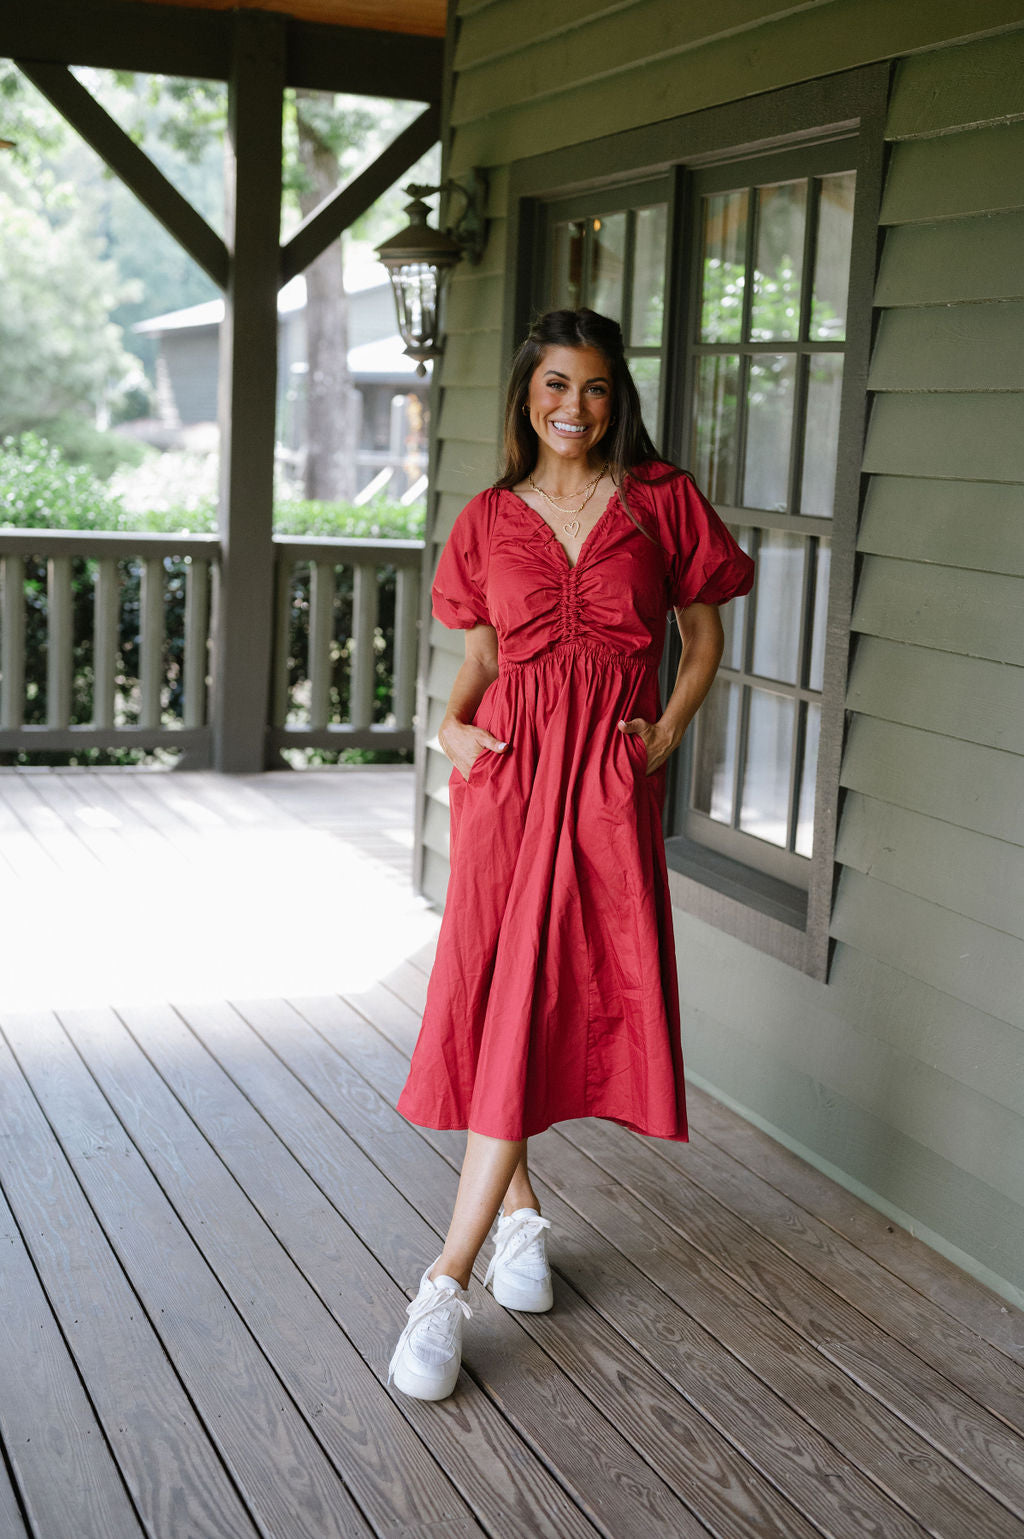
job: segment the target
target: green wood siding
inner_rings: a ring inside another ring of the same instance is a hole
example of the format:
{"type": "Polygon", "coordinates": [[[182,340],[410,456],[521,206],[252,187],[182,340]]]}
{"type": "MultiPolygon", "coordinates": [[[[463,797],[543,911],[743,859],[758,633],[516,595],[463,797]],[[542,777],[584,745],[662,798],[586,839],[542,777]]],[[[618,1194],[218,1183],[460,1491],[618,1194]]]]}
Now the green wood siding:
{"type": "Polygon", "coordinates": [[[1019,622],[1024,612],[1024,579],[875,556],[865,563],[854,607],[853,630],[956,653],[1024,665],[1024,629],[1019,622]]]}
{"type": "Polygon", "coordinates": [[[936,139],[910,141],[894,146],[881,216],[884,225],[1017,209],[1024,203],[1024,122],[980,128],[963,134],[944,134],[936,139]]]}
{"type": "Polygon", "coordinates": [[[890,228],[887,234],[878,279],[876,303],[881,306],[948,304],[957,301],[1024,298],[1024,263],[1020,260],[1024,242],[1024,214],[1013,211],[985,216],[890,228]]]}
{"type": "Polygon", "coordinates": [[[971,829],[1017,844],[1024,844],[1024,802],[1020,796],[1021,770],[1020,755],[954,739],[946,735],[858,715],[851,724],[841,776],[843,786],[926,813],[954,826],[971,829]]]}
{"type": "Polygon", "coordinates": [[[1024,118],[1021,83],[1024,72],[1024,33],[1015,32],[976,42],[959,57],[960,69],[950,72],[950,56],[941,50],[905,60],[900,67],[899,88],[893,99],[887,125],[889,137],[894,140],[927,137],[949,130],[956,131],[1001,120],[1024,118]]]}
{"type": "Polygon", "coordinates": [[[875,474],[870,481],[858,538],[858,550],[979,570],[1024,576],[1024,502],[1018,485],[989,482],[940,481],[936,479],[875,474]]]}
{"type": "Polygon", "coordinates": [[[832,934],[958,999],[1024,1029],[1024,992],[1020,988],[1020,942],[1001,930],[975,922],[954,911],[848,868],[843,875],[833,914],[832,934]]]}
{"type": "Polygon", "coordinates": [[[889,309],[883,316],[869,376],[869,388],[875,391],[949,391],[996,390],[1019,391],[1024,389],[1024,303],[1005,301],[999,303],[951,305],[926,309],[889,309]]]}
{"type": "Polygon", "coordinates": [[[994,394],[921,394],[876,396],[873,404],[863,467],[866,471],[918,476],[935,476],[967,481],[983,479],[1017,483],[1024,479],[1024,434],[1020,431],[1024,417],[1020,395],[994,394]]]}
{"type": "Polygon", "coordinates": [[[844,865],[1018,938],[1024,938],[1024,848],[853,793],[845,805],[838,857],[844,865]]]}
{"type": "Polygon", "coordinates": [[[857,641],[848,682],[847,707],[860,713],[974,743],[1024,754],[1024,670],[1017,667],[864,635],[857,641]]]}
{"type": "Polygon", "coordinates": [[[463,56],[461,36],[455,58],[457,75],[452,108],[454,136],[452,165],[502,162],[591,138],[942,43],[945,39],[1020,24],[1020,0],[987,0],[982,19],[972,0],[935,0],[927,6],[892,5],[891,0],[827,0],[797,6],[767,0],[726,0],[711,13],[665,0],[632,0],[631,4],[595,7],[573,25],[563,20],[562,7],[547,7],[538,38],[521,21],[519,0],[500,0],[463,22],[468,43],[477,32],[473,53],[463,56]],[[482,45],[478,29],[485,29],[491,41],[482,45]]]}
{"type": "MultiPolygon", "coordinates": [[[[865,495],[854,615],[830,981],[823,985],[690,914],[675,910],[687,1062],[692,1076],[1012,1298],[1024,1299],[1024,1106],[1021,913],[1024,884],[1024,657],[1020,643],[1024,569],[1024,11],[1022,0],[937,0],[928,6],[893,6],[890,0],[723,0],[712,15],[666,0],[458,0],[449,173],[480,163],[489,170],[491,230],[483,265],[453,278],[440,391],[435,557],[461,505],[493,477],[499,427],[503,320],[511,301],[506,256],[509,166],[521,159],[875,61],[895,61],[876,299],[880,315],[870,375],[871,410],[863,461],[865,495]]],[[[442,902],[447,878],[447,760],[428,750],[424,776],[423,890],[442,902]]],[[[428,747],[462,652],[462,638],[430,627],[428,747]]]]}

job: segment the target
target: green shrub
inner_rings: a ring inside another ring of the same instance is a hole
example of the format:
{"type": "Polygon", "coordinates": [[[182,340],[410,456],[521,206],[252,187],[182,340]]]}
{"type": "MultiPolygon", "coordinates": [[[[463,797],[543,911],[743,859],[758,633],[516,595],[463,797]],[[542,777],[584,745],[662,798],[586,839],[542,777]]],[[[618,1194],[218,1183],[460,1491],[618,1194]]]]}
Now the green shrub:
{"type": "Polygon", "coordinates": [[[379,539],[423,539],[425,524],[425,510],[422,503],[406,507],[380,496],[359,507],[352,504],[280,499],[275,506],[274,529],[276,534],[379,539]]]}
{"type": "Polygon", "coordinates": [[[33,433],[25,433],[16,439],[8,437],[0,442],[0,526],[11,528],[45,528],[99,530],[118,530],[129,527],[128,518],[120,499],[113,495],[93,469],[87,465],[70,463],[57,446],[33,433]]]}

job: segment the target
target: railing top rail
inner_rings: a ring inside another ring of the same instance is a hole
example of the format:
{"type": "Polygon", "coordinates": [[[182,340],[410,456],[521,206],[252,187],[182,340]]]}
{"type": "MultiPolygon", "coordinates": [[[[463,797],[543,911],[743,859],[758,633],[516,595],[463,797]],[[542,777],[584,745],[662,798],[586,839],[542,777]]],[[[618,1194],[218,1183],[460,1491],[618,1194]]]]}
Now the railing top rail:
{"type": "Polygon", "coordinates": [[[395,566],[418,566],[425,542],[419,540],[322,536],[303,536],[279,535],[274,537],[275,556],[278,561],[302,559],[332,562],[337,565],[368,564],[383,564],[395,566]]]}
{"type": "MultiPolygon", "coordinates": [[[[0,555],[107,557],[201,555],[214,560],[221,552],[220,536],[208,533],[165,533],[118,531],[0,528],[0,555]]],[[[273,542],[276,559],[309,559],[345,564],[417,565],[425,545],[422,540],[326,536],[274,535],[273,542]]]]}
{"type": "Polygon", "coordinates": [[[172,534],[144,532],[0,528],[0,555],[104,557],[126,558],[141,555],[157,557],[194,554],[215,560],[221,549],[218,535],[186,533],[172,534]]]}

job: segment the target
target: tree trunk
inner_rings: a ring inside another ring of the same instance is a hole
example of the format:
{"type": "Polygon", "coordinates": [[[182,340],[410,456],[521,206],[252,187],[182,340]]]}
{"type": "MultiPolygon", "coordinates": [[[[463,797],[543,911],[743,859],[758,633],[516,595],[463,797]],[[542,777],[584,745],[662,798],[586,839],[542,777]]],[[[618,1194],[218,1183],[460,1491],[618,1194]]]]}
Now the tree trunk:
{"type": "MultiPolygon", "coordinates": [[[[342,235],[306,271],[306,333],[307,337],[305,493],[309,499],[350,501],[357,491],[355,459],[359,424],[359,399],[348,368],[348,300],[344,284],[342,235]]],[[[320,93],[298,90],[296,96],[299,157],[311,185],[299,195],[304,218],[336,188],[340,172],[335,150],[325,143],[303,110],[304,101],[315,99],[320,93]]]]}

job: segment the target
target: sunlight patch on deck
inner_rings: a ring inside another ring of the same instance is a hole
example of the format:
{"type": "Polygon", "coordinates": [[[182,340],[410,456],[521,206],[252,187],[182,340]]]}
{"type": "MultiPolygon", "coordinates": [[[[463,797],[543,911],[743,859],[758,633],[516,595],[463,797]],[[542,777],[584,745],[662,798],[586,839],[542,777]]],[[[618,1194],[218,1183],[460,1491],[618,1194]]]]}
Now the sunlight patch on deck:
{"type": "Polygon", "coordinates": [[[305,789],[297,775],[282,788],[272,775],[243,781],[196,774],[188,788],[172,777],[56,774],[19,777],[19,787],[0,776],[0,797],[18,808],[19,824],[31,841],[20,840],[18,866],[0,885],[0,932],[4,936],[0,969],[0,1005],[12,1009],[213,998],[325,993],[365,988],[436,935],[438,916],[413,892],[406,852],[411,848],[412,776],[389,776],[381,797],[370,771],[309,787],[310,822],[304,820],[305,789]]]}

